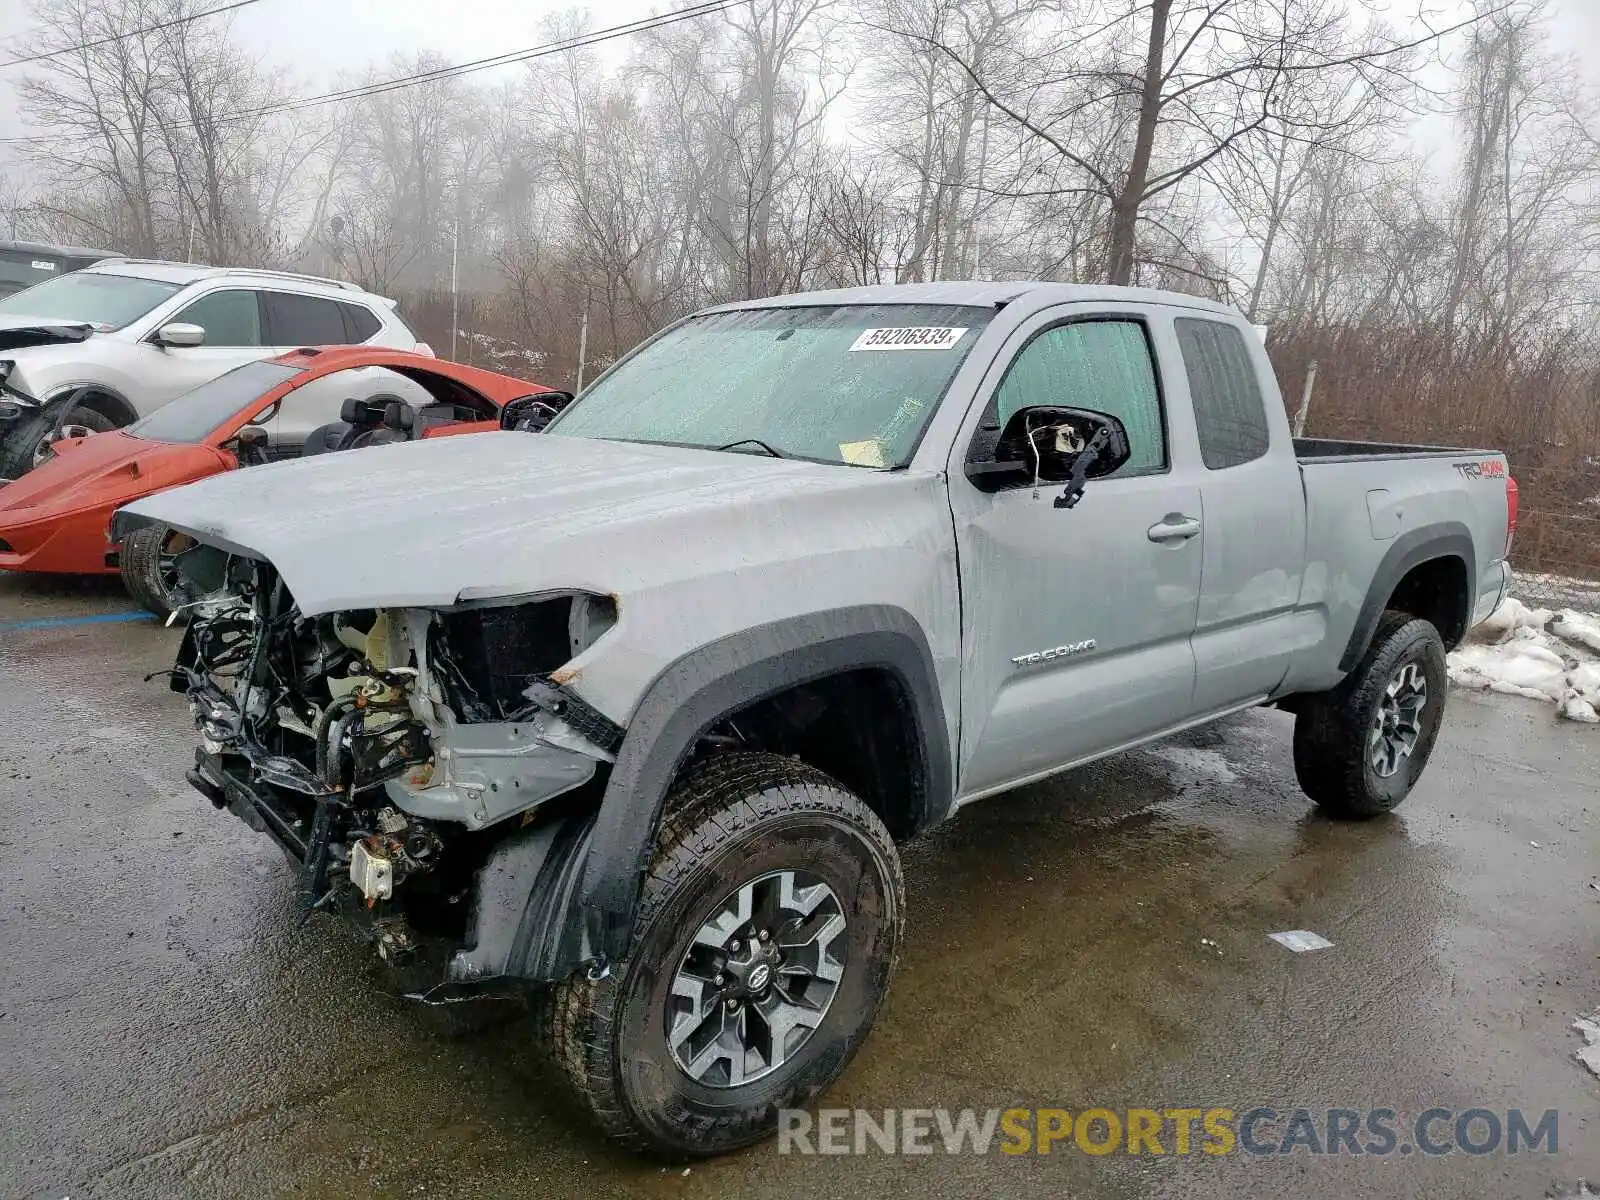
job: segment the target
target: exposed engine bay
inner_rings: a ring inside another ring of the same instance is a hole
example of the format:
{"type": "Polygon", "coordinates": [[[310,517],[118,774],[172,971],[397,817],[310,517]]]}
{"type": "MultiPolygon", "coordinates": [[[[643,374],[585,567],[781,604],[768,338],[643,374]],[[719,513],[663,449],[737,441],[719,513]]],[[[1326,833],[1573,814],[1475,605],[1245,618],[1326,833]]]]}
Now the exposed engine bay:
{"type": "Polygon", "coordinates": [[[622,731],[558,682],[560,669],[616,624],[616,601],[612,597],[567,593],[444,610],[369,610],[304,617],[271,564],[201,546],[183,570],[209,598],[194,611],[172,675],[172,688],[186,695],[202,741],[190,782],[215,802],[274,838],[297,865],[304,905],[358,915],[386,959],[410,958],[423,934],[470,945],[477,875],[508,833],[533,822],[540,805],[604,782],[622,731]]]}

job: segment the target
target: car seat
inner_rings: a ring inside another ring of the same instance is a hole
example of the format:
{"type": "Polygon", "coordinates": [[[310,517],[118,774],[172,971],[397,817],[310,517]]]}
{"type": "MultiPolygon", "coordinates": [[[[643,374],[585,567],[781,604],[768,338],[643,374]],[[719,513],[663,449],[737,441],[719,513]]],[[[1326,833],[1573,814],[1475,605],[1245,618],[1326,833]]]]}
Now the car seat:
{"type": "Polygon", "coordinates": [[[397,395],[380,393],[366,398],[348,397],[341,406],[341,420],[323,425],[312,431],[306,440],[303,456],[409,440],[415,421],[415,411],[397,395]]]}

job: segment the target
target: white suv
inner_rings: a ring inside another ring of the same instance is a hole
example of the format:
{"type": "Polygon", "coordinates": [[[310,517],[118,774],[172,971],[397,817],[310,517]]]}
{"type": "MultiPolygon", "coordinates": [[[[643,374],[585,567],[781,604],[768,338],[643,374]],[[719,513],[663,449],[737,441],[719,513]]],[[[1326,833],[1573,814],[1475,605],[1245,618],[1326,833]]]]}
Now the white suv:
{"type": "Polygon", "coordinates": [[[394,302],[338,281],[290,273],[111,258],[84,269],[49,280],[0,300],[0,481],[20,475],[48,457],[53,440],[125,426],[176,397],[240,365],[306,346],[369,344],[430,353],[395,311],[394,302]]]}

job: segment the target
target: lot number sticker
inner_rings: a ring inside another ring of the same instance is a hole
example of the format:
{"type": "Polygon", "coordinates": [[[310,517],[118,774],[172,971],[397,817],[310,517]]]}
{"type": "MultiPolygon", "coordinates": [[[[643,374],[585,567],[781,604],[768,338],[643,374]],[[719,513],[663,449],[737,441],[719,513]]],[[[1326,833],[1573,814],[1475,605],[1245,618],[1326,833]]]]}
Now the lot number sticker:
{"type": "Polygon", "coordinates": [[[947,350],[952,348],[966,332],[967,328],[937,327],[906,327],[902,328],[876,328],[864,330],[849,348],[849,352],[866,351],[913,350],[947,350]]]}

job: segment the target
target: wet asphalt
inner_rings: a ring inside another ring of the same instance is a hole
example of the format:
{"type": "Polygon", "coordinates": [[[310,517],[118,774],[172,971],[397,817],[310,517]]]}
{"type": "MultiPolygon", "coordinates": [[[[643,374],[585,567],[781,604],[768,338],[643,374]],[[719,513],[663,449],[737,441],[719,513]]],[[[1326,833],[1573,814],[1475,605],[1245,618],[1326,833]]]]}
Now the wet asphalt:
{"type": "Polygon", "coordinates": [[[1292,782],[1288,717],[1263,711],[976,805],[905,851],[910,917],[902,964],[876,1030],[825,1104],[871,1108],[1390,1107],[1407,1119],[1428,1107],[1559,1110],[1559,1150],[1507,1156],[1092,1156],[1061,1146],[1048,1156],[780,1156],[772,1143],[685,1170],[612,1150],[564,1103],[529,1044],[527,1017],[510,1001],[425,1010],[392,995],[385,974],[332,918],[297,924],[288,869],[277,849],[186,787],[193,738],[181,700],[142,675],[168,666],[177,635],[146,620],[55,624],[130,609],[116,585],[0,577],[0,1197],[95,1197],[903,1197],[1545,1197],[1600,1179],[1600,1081],[1575,1060],[1574,1017],[1600,1007],[1600,731],[1558,723],[1546,707],[1457,693],[1426,779],[1394,817],[1341,825],[1314,816],[1292,782]],[[1334,948],[1296,956],[1265,936],[1286,928],[1318,931],[1334,948]]]}

